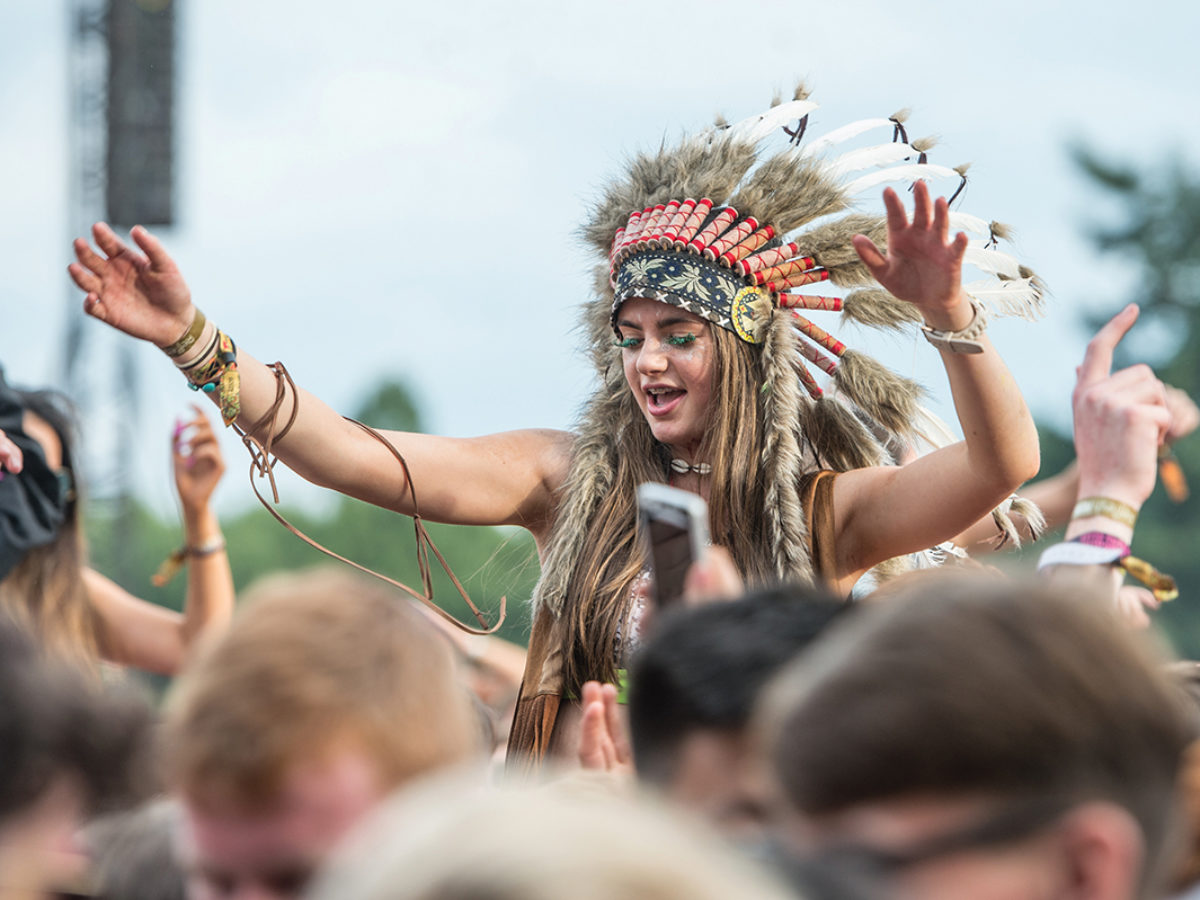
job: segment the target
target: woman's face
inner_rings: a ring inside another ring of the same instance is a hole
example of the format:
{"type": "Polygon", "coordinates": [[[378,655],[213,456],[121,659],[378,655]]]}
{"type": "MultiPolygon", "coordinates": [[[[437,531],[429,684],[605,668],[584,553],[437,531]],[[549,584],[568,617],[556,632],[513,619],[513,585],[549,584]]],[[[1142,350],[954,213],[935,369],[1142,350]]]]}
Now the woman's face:
{"type": "Polygon", "coordinates": [[[714,345],[709,323],[697,316],[671,305],[643,298],[627,300],[620,308],[617,319],[625,376],[632,392],[656,439],[670,446],[675,453],[693,462],[706,430],[711,393],[714,345]]]}
{"type": "Polygon", "coordinates": [[[62,443],[54,429],[47,421],[34,413],[26,410],[23,415],[22,427],[26,434],[37,442],[41,447],[48,466],[52,471],[57,471],[63,467],[63,450],[62,443]]]}

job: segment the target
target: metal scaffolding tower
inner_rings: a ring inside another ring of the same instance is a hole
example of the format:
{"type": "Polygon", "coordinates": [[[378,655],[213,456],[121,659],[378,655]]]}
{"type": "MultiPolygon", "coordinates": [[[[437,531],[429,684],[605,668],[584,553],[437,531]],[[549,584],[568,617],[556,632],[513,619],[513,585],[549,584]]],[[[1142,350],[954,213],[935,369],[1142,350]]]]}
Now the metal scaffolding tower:
{"type": "MultiPolygon", "coordinates": [[[[103,218],[115,227],[171,224],[173,217],[173,171],[175,4],[171,0],[69,0],[69,226],[72,236],[89,234],[90,224],[103,218]]],[[[140,415],[134,345],[81,315],[79,291],[70,290],[60,369],[63,385],[78,407],[87,442],[84,474],[92,504],[88,513],[104,524],[104,539],[112,542],[116,580],[129,582],[129,556],[123,552],[132,530],[134,474],[140,415]]]]}

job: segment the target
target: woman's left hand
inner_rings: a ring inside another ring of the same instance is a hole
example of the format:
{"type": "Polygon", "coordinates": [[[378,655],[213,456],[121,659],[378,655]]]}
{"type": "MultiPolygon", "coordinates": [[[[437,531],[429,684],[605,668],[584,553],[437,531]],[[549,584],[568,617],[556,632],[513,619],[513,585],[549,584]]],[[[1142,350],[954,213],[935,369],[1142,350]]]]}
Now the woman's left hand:
{"type": "Polygon", "coordinates": [[[869,237],[854,235],[853,243],[861,259],[881,286],[898,298],[912,303],[919,308],[927,324],[936,329],[954,331],[967,327],[974,314],[961,285],[962,262],[969,241],[962,231],[950,239],[948,202],[942,196],[932,202],[925,181],[916,181],[913,188],[914,206],[912,221],[908,221],[903,203],[892,188],[885,189],[883,197],[887,211],[887,250],[882,252],[869,237]]]}
{"type": "Polygon", "coordinates": [[[177,490],[184,510],[199,511],[207,507],[213,493],[225,470],[225,466],[218,439],[208,419],[198,406],[192,405],[195,415],[190,421],[177,423],[172,442],[174,476],[177,490]]]}

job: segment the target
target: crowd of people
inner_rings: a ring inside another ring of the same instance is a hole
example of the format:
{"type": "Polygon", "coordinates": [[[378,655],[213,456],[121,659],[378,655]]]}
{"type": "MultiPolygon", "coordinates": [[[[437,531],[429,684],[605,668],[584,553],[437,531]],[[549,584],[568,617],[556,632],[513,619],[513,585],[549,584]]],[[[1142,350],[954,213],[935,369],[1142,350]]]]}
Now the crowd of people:
{"type": "Polygon", "coordinates": [[[812,103],[803,89],[765,113],[636,157],[600,200],[583,233],[598,252],[597,295],[584,314],[598,385],[573,433],[536,429],[468,439],[379,431],[343,418],[295,383],[282,363],[262,365],[194,305],[184,277],[157,237],[136,226],[129,245],[104,223],[76,243],[70,272],[90,316],[161,349],[243,438],[263,479],[279,460],[312,482],[415,518],[422,561],[432,549],[420,521],[525,527],[535,538],[542,564],[527,647],[501,640],[483,613],[466,626],[434,607],[428,592],[334,567],[283,573],[235,590],[211,495],[225,468],[208,417],[198,409],[171,437],[186,536],[162,572],[187,567],[186,608],[174,614],[132,596],[89,567],[81,534],[79,460],[68,402],[55,394],[0,385],[0,883],[0,897],[514,900],[518,898],[1149,898],[1200,895],[1200,679],[1144,629],[1157,605],[1177,594],[1171,578],[1131,554],[1137,514],[1156,486],[1161,449],[1196,429],[1200,411],[1141,364],[1113,371],[1113,353],[1138,316],[1130,305],[1089,342],[1072,400],[1077,458],[1066,471],[1016,494],[1039,470],[1033,418],[985,329],[990,316],[1037,311],[1043,292],[1038,276],[998,247],[1008,231],[931,196],[928,178],[966,176],[927,161],[931,141],[910,141],[901,114],[803,140],[812,103]],[[824,310],[868,326],[920,330],[944,363],[963,440],[950,441],[919,403],[920,389],[811,321],[824,310]],[[659,591],[635,497],[644,482],[666,484],[704,499],[712,542],[692,563],[680,598],[659,591]],[[1032,574],[1004,576],[983,555],[1040,536],[1045,528],[1066,528],[1032,574]],[[159,709],[111,674],[120,666],[177,676],[159,709]],[[860,196],[886,182],[911,186],[911,200],[886,187],[883,214],[864,213],[860,196]],[[882,128],[891,139],[863,147],[852,142],[882,128]],[[964,265],[990,276],[964,286],[964,265]]]}

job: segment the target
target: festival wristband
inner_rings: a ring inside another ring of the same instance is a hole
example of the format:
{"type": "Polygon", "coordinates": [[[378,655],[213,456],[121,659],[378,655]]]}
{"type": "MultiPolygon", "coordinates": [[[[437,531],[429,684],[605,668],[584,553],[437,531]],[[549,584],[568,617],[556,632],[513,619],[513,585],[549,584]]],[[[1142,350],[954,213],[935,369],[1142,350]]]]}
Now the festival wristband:
{"type": "Polygon", "coordinates": [[[1118,564],[1125,554],[1122,550],[1068,541],[1051,546],[1042,552],[1038,565],[1038,572],[1053,565],[1068,565],[1083,566],[1094,565],[1101,566],[1118,564]]]}
{"type": "Polygon", "coordinates": [[[199,308],[195,308],[195,314],[191,323],[179,339],[167,346],[161,348],[165,354],[174,359],[181,357],[196,344],[199,339],[207,321],[205,316],[199,308]]]}
{"type": "Polygon", "coordinates": [[[1167,602],[1178,597],[1176,581],[1170,576],[1157,570],[1153,565],[1124,551],[1120,548],[1101,547],[1073,541],[1068,541],[1051,546],[1044,551],[1038,563],[1038,571],[1057,565],[1092,566],[1112,566],[1120,569],[1150,589],[1158,602],[1167,602]]]}
{"type": "Polygon", "coordinates": [[[1151,564],[1141,559],[1127,554],[1118,563],[1119,567],[1150,590],[1158,602],[1168,602],[1178,597],[1178,591],[1176,583],[1173,577],[1161,572],[1151,564]]]}
{"type": "Polygon", "coordinates": [[[164,561],[157,572],[151,578],[151,583],[158,587],[166,585],[182,568],[189,557],[200,558],[210,556],[225,549],[226,545],[224,539],[219,536],[199,545],[185,545],[172,552],[164,561]]]}
{"type": "Polygon", "coordinates": [[[1071,542],[1120,551],[1125,557],[1131,553],[1131,548],[1126,542],[1115,536],[1101,531],[1089,531],[1071,539],[1071,542]]]}
{"type": "Polygon", "coordinates": [[[211,320],[207,319],[196,342],[191,348],[173,360],[176,367],[185,372],[194,368],[215,352],[219,331],[211,320]]]}
{"type": "Polygon", "coordinates": [[[1088,518],[1097,516],[1107,518],[1132,528],[1134,528],[1139,511],[1127,503],[1112,498],[1100,496],[1092,496],[1080,500],[1074,507],[1071,518],[1075,519],[1088,518]]]}

